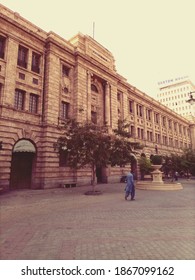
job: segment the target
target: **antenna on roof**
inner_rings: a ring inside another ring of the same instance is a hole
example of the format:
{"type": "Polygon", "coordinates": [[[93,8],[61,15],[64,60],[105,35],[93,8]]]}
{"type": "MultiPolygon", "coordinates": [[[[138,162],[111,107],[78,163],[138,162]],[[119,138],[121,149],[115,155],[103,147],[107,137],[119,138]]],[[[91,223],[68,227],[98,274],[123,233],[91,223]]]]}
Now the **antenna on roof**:
{"type": "Polygon", "coordinates": [[[93,22],[93,38],[94,40],[95,32],[95,22],[93,22]]]}

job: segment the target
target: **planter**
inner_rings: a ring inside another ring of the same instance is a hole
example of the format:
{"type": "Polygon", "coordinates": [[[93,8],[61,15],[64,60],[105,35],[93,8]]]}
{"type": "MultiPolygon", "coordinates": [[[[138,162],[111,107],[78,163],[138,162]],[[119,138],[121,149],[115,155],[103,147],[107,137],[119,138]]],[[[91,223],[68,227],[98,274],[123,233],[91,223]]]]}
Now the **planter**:
{"type": "Polygon", "coordinates": [[[162,177],[163,171],[162,173],[159,169],[163,166],[161,165],[152,165],[152,168],[155,170],[151,172],[152,176],[152,182],[155,183],[163,183],[162,177]]]}
{"type": "Polygon", "coordinates": [[[157,164],[152,164],[151,166],[154,170],[158,170],[163,166],[161,164],[155,165],[157,164]]]}

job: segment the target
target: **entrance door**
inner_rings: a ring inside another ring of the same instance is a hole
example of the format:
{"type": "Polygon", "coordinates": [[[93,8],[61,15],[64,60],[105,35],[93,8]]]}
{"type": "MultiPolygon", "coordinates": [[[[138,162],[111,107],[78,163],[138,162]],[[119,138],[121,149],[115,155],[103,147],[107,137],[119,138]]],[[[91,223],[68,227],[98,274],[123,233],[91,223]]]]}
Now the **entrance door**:
{"type": "Polygon", "coordinates": [[[33,160],[36,153],[36,149],[33,143],[27,139],[20,139],[14,146],[12,154],[11,174],[10,179],[10,187],[13,189],[20,189],[29,188],[31,187],[32,173],[33,160]]]}
{"type": "Polygon", "coordinates": [[[13,189],[20,189],[29,188],[31,187],[32,173],[32,165],[33,161],[34,153],[26,152],[18,152],[14,153],[13,154],[12,159],[11,178],[10,183],[10,187],[13,189]]]}
{"type": "Polygon", "coordinates": [[[96,166],[96,171],[97,183],[102,183],[102,167],[98,166],[96,166]]]}
{"type": "Polygon", "coordinates": [[[107,183],[107,182],[106,167],[98,166],[96,166],[96,171],[97,183],[107,183]]]}

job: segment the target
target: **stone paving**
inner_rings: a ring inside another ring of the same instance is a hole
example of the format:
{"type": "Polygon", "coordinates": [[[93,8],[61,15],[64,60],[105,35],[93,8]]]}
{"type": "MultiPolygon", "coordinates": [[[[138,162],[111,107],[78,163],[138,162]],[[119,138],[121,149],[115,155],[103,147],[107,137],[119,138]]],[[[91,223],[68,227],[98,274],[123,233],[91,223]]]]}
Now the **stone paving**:
{"type": "Polygon", "coordinates": [[[195,181],[182,181],[183,189],[175,191],[162,191],[136,190],[136,201],[124,201],[124,183],[97,185],[96,189],[101,190],[104,194],[92,196],[83,194],[91,187],[64,188],[43,190],[21,190],[8,192],[0,196],[1,208],[0,222],[1,226],[0,237],[0,259],[9,260],[27,260],[31,259],[38,260],[56,260],[60,259],[71,260],[126,260],[130,259],[137,260],[165,260],[169,259],[180,260],[195,260],[195,181]]]}

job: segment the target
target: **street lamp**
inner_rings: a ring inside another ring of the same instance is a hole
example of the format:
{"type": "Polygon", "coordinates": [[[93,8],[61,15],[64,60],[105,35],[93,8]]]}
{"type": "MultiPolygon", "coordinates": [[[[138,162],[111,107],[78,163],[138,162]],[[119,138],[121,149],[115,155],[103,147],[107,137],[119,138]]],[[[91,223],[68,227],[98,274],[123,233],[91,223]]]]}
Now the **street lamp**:
{"type": "Polygon", "coordinates": [[[195,107],[194,109],[195,102],[195,98],[193,97],[193,93],[195,93],[195,91],[193,91],[189,93],[190,99],[185,102],[189,103],[192,107],[192,115],[194,118],[195,114],[195,107]]]}
{"type": "Polygon", "coordinates": [[[193,98],[193,93],[194,95],[195,91],[189,93],[190,99],[185,102],[188,102],[192,107],[192,122],[189,127],[190,129],[191,141],[191,145],[192,149],[195,149],[195,98],[193,98]]]}
{"type": "Polygon", "coordinates": [[[185,102],[191,103],[189,104],[192,105],[195,103],[195,98],[193,98],[193,93],[195,93],[195,91],[189,93],[190,99],[185,102]]]}

